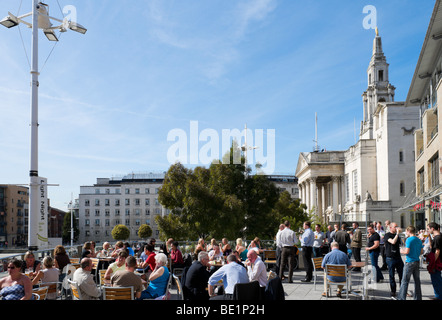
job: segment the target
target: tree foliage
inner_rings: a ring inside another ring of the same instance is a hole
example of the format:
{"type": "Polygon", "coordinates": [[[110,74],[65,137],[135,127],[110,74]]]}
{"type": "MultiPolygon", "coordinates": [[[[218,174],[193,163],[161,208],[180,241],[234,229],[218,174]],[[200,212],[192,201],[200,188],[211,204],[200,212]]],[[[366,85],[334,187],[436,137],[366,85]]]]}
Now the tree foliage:
{"type": "Polygon", "coordinates": [[[166,239],[171,237],[177,240],[185,240],[212,237],[218,239],[225,237],[231,240],[241,237],[250,239],[255,237],[266,238],[274,238],[282,218],[290,217],[301,219],[300,214],[305,209],[299,206],[299,202],[288,202],[287,198],[281,196],[277,186],[263,175],[250,175],[250,168],[245,169],[243,157],[240,163],[235,163],[233,159],[235,146],[233,145],[230,153],[224,155],[222,163],[214,162],[207,168],[199,166],[192,169],[185,168],[181,163],[172,164],[166,175],[162,186],[159,191],[159,202],[170,211],[170,215],[163,217],[159,216],[155,218],[160,231],[160,239],[166,239]]]}
{"type": "Polygon", "coordinates": [[[147,224],[142,224],[139,229],[138,232],[138,236],[142,239],[146,239],[150,237],[151,237],[152,233],[152,228],[147,224]]]}
{"type": "Polygon", "coordinates": [[[120,224],[114,227],[111,233],[114,240],[122,240],[120,241],[127,240],[130,236],[130,231],[128,227],[124,225],[120,224]]]}
{"type": "MultiPolygon", "coordinates": [[[[71,213],[69,210],[64,216],[62,228],[62,239],[63,243],[70,243],[71,239],[71,213]]],[[[78,239],[79,235],[78,221],[75,217],[75,214],[72,220],[74,232],[74,241],[75,243],[78,239]]]]}

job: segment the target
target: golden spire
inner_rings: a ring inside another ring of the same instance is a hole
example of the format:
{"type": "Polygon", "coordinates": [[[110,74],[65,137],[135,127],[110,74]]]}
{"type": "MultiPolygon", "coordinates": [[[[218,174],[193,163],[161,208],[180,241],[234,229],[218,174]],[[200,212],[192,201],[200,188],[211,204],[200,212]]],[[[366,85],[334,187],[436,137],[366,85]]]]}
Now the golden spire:
{"type": "Polygon", "coordinates": [[[378,27],[377,26],[375,30],[376,32],[376,36],[380,36],[379,35],[378,27]]]}

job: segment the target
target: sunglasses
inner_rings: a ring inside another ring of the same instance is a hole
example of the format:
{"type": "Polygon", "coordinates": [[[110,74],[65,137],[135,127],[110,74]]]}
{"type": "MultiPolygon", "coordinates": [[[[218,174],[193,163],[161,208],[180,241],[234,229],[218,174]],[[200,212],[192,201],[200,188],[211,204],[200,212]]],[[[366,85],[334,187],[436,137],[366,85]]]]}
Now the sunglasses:
{"type": "Polygon", "coordinates": [[[11,269],[15,269],[17,267],[13,266],[9,266],[6,268],[11,269]]]}

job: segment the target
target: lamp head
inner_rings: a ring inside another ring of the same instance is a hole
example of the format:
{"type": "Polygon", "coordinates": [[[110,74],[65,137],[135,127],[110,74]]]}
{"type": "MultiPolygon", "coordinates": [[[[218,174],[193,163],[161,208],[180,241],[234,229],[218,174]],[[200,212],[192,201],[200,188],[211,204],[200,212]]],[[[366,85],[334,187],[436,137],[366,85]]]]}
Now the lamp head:
{"type": "Polygon", "coordinates": [[[0,21],[0,24],[7,28],[11,28],[16,26],[20,23],[13,18],[9,16],[8,16],[4,18],[0,21]]]}

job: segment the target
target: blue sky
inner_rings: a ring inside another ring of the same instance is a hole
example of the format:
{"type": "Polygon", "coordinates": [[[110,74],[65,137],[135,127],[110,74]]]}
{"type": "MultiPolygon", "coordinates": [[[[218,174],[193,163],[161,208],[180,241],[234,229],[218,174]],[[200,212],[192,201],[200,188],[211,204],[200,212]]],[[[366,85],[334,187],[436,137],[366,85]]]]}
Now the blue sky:
{"type": "MultiPolygon", "coordinates": [[[[64,209],[72,197],[77,198],[81,185],[93,185],[98,177],[112,177],[134,172],[163,172],[170,167],[167,154],[173,142],[167,140],[168,133],[175,128],[189,133],[191,121],[197,121],[199,130],[212,129],[220,135],[223,129],[244,129],[245,123],[250,130],[275,130],[275,173],[294,174],[300,152],[313,150],[315,134],[315,111],[318,115],[318,144],[328,150],[345,150],[354,143],[354,126],[358,130],[362,115],[362,94],[367,88],[366,72],[371,56],[375,30],[364,28],[364,6],[371,5],[376,8],[376,19],[390,71],[390,81],[396,88],[396,102],[405,100],[432,13],[435,1],[419,0],[360,1],[356,0],[223,0],[140,0],[136,1],[76,0],[46,0],[52,16],[62,17],[61,9],[71,5],[77,9],[77,21],[89,29],[85,36],[72,32],[63,33],[56,47],[40,34],[39,145],[39,174],[57,187],[50,187],[49,196],[53,206],[64,209]]],[[[19,29],[0,28],[0,183],[15,184],[28,183],[30,134],[30,79],[28,59],[30,55],[30,30],[23,26],[19,29]]],[[[30,11],[30,0],[18,1],[2,1],[1,18],[9,12],[23,14],[30,11]]]]}

